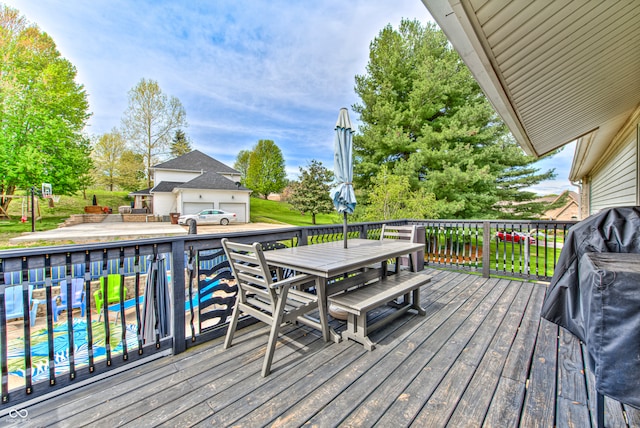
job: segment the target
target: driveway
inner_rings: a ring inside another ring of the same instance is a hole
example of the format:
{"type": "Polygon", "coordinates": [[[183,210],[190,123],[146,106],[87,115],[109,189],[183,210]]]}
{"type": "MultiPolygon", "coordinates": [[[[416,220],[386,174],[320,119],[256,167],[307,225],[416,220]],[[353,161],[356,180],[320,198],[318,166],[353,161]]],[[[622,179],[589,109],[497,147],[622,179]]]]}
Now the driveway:
{"type": "MultiPolygon", "coordinates": [[[[147,223],[135,222],[104,222],[100,223],[85,223],[77,225],[62,227],[53,230],[25,233],[18,237],[10,238],[9,243],[13,245],[34,242],[48,241],[60,243],[76,243],[99,242],[158,237],[188,235],[188,227],[164,222],[151,222],[147,223]]],[[[264,223],[250,223],[246,224],[232,224],[225,226],[218,225],[206,226],[199,226],[197,230],[198,234],[210,234],[230,232],[238,232],[292,227],[293,226],[264,223]]]]}

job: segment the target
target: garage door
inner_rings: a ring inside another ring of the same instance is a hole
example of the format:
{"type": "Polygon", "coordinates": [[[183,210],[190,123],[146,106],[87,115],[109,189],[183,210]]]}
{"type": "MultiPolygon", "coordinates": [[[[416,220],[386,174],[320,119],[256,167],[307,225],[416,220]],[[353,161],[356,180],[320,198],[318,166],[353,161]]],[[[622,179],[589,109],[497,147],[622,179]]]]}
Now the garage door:
{"type": "Polygon", "coordinates": [[[212,209],[214,208],[214,204],[210,202],[206,203],[201,203],[189,202],[183,204],[184,210],[183,214],[195,214],[205,209],[212,209]]]}
{"type": "Polygon", "coordinates": [[[237,222],[244,223],[248,223],[245,214],[246,204],[242,203],[220,203],[220,209],[224,211],[236,213],[237,222]]]}

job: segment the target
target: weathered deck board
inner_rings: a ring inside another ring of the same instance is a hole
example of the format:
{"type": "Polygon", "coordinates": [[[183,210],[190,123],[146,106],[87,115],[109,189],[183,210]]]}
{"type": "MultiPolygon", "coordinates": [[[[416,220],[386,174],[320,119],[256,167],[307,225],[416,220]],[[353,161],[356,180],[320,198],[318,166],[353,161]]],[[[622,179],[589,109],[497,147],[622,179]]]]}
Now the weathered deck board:
{"type": "MultiPolygon", "coordinates": [[[[278,343],[271,375],[266,378],[259,376],[269,331],[263,325],[257,324],[238,331],[233,347],[223,351],[221,338],[177,356],[165,357],[29,407],[27,419],[1,418],[0,426],[96,426],[261,426],[292,427],[306,424],[320,426],[405,426],[454,427],[557,426],[595,426],[595,394],[592,375],[585,368],[584,349],[575,337],[539,317],[546,286],[516,280],[492,279],[452,272],[429,270],[434,279],[421,290],[422,304],[428,314],[424,317],[407,314],[370,335],[378,347],[370,353],[354,342],[324,343],[318,332],[307,327],[288,326],[278,343]]],[[[606,399],[607,427],[640,427],[640,411],[606,399]]],[[[371,312],[371,318],[382,316],[390,308],[381,308],[371,312]]],[[[334,329],[341,330],[345,324],[333,320],[334,329]]]]}
{"type": "Polygon", "coordinates": [[[457,406],[455,411],[449,421],[449,425],[462,427],[475,425],[475,421],[482,420],[489,407],[499,382],[501,373],[505,363],[510,348],[515,339],[522,317],[533,288],[525,285],[519,288],[516,295],[502,321],[489,347],[485,353],[457,406]]]}

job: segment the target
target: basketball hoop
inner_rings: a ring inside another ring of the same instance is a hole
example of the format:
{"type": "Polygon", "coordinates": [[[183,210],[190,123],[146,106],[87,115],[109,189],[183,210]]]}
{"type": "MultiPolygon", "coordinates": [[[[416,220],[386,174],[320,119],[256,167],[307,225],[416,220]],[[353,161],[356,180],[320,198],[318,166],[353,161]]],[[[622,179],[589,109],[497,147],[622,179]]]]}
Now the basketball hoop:
{"type": "Polygon", "coordinates": [[[52,194],[52,187],[50,183],[42,183],[41,190],[42,196],[45,198],[47,198],[51,196],[52,194]]]}
{"type": "Polygon", "coordinates": [[[60,199],[60,195],[53,195],[53,194],[50,196],[54,203],[58,203],[60,199]]]}

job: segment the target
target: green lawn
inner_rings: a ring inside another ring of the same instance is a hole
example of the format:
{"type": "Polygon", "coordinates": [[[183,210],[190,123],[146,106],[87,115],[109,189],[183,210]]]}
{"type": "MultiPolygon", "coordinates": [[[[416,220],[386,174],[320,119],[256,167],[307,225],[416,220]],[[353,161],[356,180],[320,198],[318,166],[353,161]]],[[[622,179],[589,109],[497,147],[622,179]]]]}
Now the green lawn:
{"type": "MultiPolygon", "coordinates": [[[[293,210],[289,204],[256,198],[251,198],[251,209],[250,218],[251,222],[275,223],[288,224],[296,226],[312,226],[312,216],[308,214],[301,214],[299,211],[293,210]]],[[[316,224],[338,224],[342,223],[342,217],[336,212],[329,214],[316,214],[316,224]]]]}
{"type": "MultiPolygon", "coordinates": [[[[132,199],[128,196],[128,192],[112,192],[101,190],[91,189],[86,192],[86,199],[81,193],[73,196],[60,196],[59,202],[50,207],[46,199],[38,198],[39,213],[36,209],[35,231],[42,231],[55,229],[72,214],[84,214],[84,206],[93,204],[93,195],[96,195],[97,205],[111,207],[115,213],[119,206],[130,205],[132,199]]],[[[288,224],[295,226],[312,226],[312,216],[291,209],[290,204],[256,198],[251,198],[251,207],[250,220],[254,223],[258,222],[288,224]]],[[[15,198],[9,206],[8,213],[11,219],[0,219],[0,247],[8,247],[8,240],[23,233],[32,231],[31,210],[21,198],[15,198]]],[[[329,214],[317,214],[316,219],[316,224],[334,224],[341,223],[342,219],[336,212],[329,214]]]]}
{"type": "MultiPolygon", "coordinates": [[[[132,199],[128,196],[128,192],[112,192],[91,189],[87,191],[87,199],[81,194],[73,196],[60,196],[59,201],[50,207],[47,200],[39,198],[35,211],[36,215],[35,230],[40,231],[55,229],[73,214],[83,214],[85,205],[92,205],[94,193],[99,205],[111,207],[117,212],[118,207],[124,205],[130,205],[132,199]]],[[[13,248],[7,244],[9,239],[23,233],[32,231],[31,207],[26,205],[27,201],[20,198],[14,198],[10,204],[7,211],[11,219],[0,219],[0,248],[13,248]]]]}

